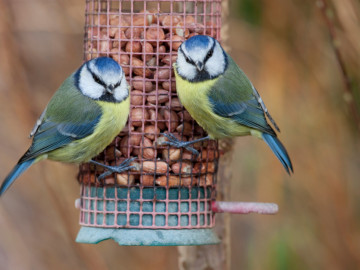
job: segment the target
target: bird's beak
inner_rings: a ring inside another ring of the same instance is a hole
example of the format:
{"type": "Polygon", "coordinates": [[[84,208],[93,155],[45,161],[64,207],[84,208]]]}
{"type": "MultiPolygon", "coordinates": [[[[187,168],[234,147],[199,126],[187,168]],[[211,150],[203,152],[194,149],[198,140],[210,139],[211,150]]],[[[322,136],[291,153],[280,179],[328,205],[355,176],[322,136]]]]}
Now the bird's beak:
{"type": "Polygon", "coordinates": [[[204,67],[204,64],[202,62],[198,61],[195,63],[198,70],[198,71],[202,71],[204,67]]]}
{"type": "Polygon", "coordinates": [[[113,85],[109,85],[106,89],[107,92],[111,94],[113,94],[114,90],[114,86],[113,85]]]}

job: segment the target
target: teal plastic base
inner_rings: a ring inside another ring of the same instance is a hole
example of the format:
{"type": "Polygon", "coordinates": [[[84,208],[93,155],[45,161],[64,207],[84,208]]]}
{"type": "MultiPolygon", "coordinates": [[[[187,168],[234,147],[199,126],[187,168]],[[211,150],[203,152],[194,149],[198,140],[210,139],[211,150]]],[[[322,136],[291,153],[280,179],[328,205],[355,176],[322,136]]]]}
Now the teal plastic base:
{"type": "Polygon", "coordinates": [[[117,229],[88,227],[81,227],[75,242],[82,243],[96,244],[105,240],[112,239],[120,245],[129,246],[176,246],[199,245],[211,245],[220,243],[220,241],[212,229],[183,229],[179,230],[163,229],[125,229],[121,228],[117,229]]]}

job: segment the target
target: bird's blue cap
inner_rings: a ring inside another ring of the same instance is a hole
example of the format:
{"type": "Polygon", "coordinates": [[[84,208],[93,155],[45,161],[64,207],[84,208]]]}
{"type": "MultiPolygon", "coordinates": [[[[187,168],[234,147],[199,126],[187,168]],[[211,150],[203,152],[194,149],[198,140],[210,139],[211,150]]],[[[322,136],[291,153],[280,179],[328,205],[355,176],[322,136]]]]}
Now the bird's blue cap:
{"type": "Polygon", "coordinates": [[[196,35],[192,37],[185,41],[185,47],[187,51],[190,51],[194,49],[204,49],[204,50],[208,48],[210,40],[212,39],[211,37],[204,35],[196,35]]]}
{"type": "Polygon", "coordinates": [[[100,57],[93,60],[95,61],[94,63],[98,70],[103,73],[111,71],[118,74],[119,73],[121,73],[121,68],[119,64],[114,60],[112,58],[106,57],[100,57]]]}

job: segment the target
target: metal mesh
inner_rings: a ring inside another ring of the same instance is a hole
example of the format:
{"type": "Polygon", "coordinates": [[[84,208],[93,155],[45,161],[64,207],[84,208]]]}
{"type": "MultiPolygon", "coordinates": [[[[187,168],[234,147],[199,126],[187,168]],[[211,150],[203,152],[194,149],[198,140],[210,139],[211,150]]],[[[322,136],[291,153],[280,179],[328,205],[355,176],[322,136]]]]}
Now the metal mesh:
{"type": "Polygon", "coordinates": [[[197,157],[187,150],[158,145],[165,139],[160,133],[169,131],[183,141],[187,141],[206,136],[205,132],[195,122],[181,105],[177,96],[172,66],[177,56],[177,49],[185,39],[198,34],[206,34],[220,40],[221,13],[221,0],[183,1],[132,1],[110,0],[106,1],[86,0],[86,20],[84,46],[84,59],[88,60],[100,56],[110,56],[118,62],[124,70],[131,88],[131,113],[126,127],[104,151],[95,160],[111,165],[119,164],[127,157],[137,157],[132,164],[138,169],[107,177],[102,184],[95,179],[102,172],[101,168],[86,164],[80,166],[79,179],[81,186],[80,224],[84,226],[93,226],[117,228],[206,228],[214,226],[214,215],[211,209],[211,201],[215,201],[216,179],[219,153],[217,141],[207,141],[193,145],[201,154],[197,157]]]}

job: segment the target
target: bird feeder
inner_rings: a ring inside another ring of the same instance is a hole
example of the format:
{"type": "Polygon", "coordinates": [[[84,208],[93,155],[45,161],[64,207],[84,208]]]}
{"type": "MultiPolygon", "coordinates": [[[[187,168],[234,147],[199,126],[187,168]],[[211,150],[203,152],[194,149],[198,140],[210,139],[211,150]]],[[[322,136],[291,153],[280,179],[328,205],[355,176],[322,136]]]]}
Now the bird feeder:
{"type": "Polygon", "coordinates": [[[195,35],[202,34],[209,35],[220,41],[221,15],[221,0],[198,0],[148,1],[126,0],[86,0],[86,19],[84,45],[84,59],[88,60],[100,56],[110,56],[122,66],[131,89],[131,110],[127,126],[103,152],[95,160],[110,165],[118,165],[127,158],[135,158],[131,164],[135,168],[120,174],[113,174],[99,182],[96,177],[103,172],[102,168],[87,164],[81,165],[78,177],[81,186],[80,211],[80,230],[76,242],[95,243],[108,239],[113,239],[121,245],[191,245],[214,244],[220,242],[212,229],[215,224],[215,212],[225,211],[222,205],[216,203],[216,191],[219,150],[217,141],[207,141],[195,144],[194,147],[199,153],[198,157],[186,149],[180,149],[164,144],[167,139],[162,133],[172,134],[183,141],[193,140],[207,135],[196,123],[180,103],[176,93],[174,73],[172,65],[176,60],[178,48],[183,41],[195,35]]]}

